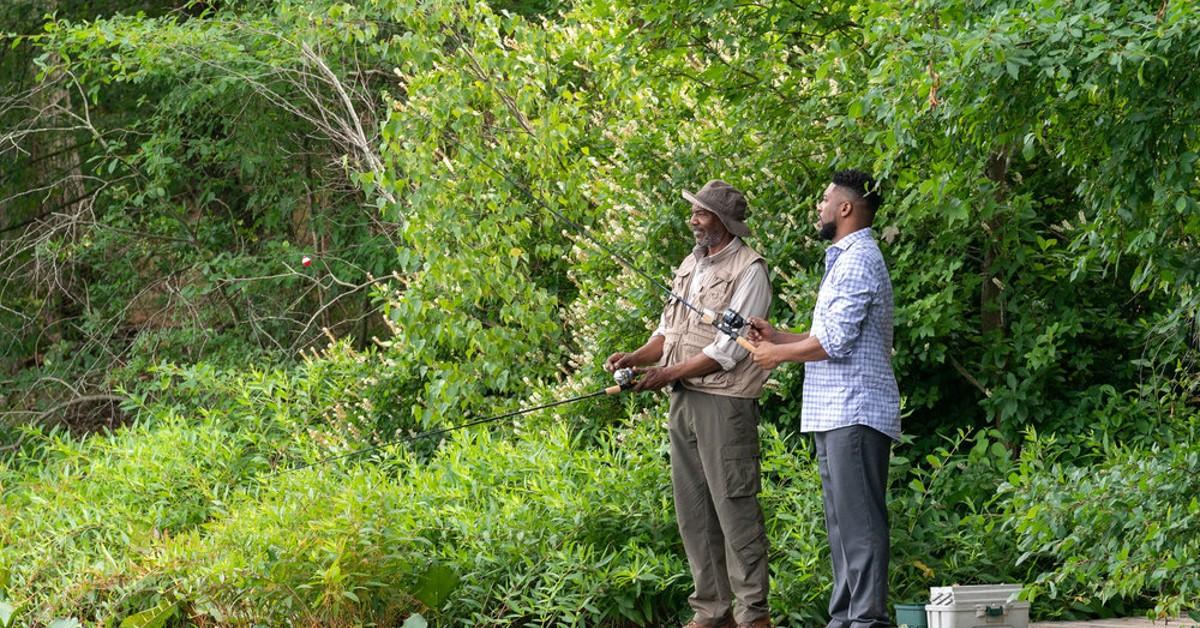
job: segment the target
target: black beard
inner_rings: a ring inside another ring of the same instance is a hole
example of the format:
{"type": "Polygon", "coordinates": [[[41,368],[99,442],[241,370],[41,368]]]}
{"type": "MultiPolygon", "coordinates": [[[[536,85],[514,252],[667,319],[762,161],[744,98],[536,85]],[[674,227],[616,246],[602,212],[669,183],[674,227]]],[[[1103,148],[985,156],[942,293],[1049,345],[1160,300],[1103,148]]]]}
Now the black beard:
{"type": "Polygon", "coordinates": [[[825,240],[832,241],[836,234],[836,224],[832,222],[828,223],[822,223],[820,228],[819,235],[820,238],[825,240]]]}

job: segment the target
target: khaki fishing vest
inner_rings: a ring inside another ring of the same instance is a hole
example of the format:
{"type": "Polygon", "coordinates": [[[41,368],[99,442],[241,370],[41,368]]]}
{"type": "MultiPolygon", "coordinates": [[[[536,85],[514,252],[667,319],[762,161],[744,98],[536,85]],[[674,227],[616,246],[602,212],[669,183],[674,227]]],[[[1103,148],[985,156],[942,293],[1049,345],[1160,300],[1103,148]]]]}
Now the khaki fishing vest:
{"type": "MultiPolygon", "coordinates": [[[[713,342],[719,332],[712,324],[706,323],[697,314],[672,297],[664,308],[664,327],[665,333],[662,366],[671,366],[685,361],[713,342]]],[[[748,245],[742,244],[708,268],[704,282],[694,293],[693,305],[711,310],[719,317],[729,305],[735,290],[735,280],[752,264],[764,259],[748,245]]],[[[704,376],[679,380],[685,388],[717,395],[744,398],[757,398],[770,373],[758,367],[747,355],[728,371],[719,370],[704,376]]],[[[687,298],[692,277],[698,262],[696,254],[690,254],[681,264],[672,283],[672,292],[687,298]]]]}

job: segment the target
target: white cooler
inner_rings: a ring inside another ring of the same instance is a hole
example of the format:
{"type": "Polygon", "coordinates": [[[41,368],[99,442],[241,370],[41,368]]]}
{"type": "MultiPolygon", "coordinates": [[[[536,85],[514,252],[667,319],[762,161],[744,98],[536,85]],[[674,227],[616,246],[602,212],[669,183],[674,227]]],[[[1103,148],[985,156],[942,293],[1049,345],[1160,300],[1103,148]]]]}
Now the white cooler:
{"type": "Polygon", "coordinates": [[[925,606],[928,628],[1028,628],[1030,603],[1015,600],[1023,586],[1018,584],[999,584],[995,585],[960,585],[930,588],[930,603],[925,606]]]}

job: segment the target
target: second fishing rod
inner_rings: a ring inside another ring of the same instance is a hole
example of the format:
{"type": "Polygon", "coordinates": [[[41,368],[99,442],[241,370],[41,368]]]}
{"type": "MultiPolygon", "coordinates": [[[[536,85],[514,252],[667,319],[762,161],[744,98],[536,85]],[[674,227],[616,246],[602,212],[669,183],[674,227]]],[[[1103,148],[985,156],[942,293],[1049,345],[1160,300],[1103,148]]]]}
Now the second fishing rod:
{"type": "Polygon", "coordinates": [[[395,439],[388,440],[378,444],[319,459],[313,462],[294,467],[288,467],[276,470],[266,476],[271,477],[314,467],[337,461],[346,459],[381,450],[387,447],[442,435],[462,429],[483,424],[492,423],[546,409],[604,396],[616,395],[633,388],[636,384],[636,370],[632,368],[622,368],[613,373],[615,384],[596,391],[569,398],[557,400],[534,406],[525,407],[493,416],[473,419],[447,427],[430,430],[395,439]]]}

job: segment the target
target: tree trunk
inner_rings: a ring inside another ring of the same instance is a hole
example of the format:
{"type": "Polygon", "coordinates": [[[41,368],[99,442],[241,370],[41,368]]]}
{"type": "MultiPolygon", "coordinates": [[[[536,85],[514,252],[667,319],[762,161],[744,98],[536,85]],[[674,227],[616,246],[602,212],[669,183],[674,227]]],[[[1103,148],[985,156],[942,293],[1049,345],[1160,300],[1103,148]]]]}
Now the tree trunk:
{"type": "MultiPolygon", "coordinates": [[[[43,219],[46,228],[54,232],[38,236],[71,242],[77,239],[81,231],[79,222],[90,209],[90,202],[84,190],[80,156],[75,134],[69,131],[49,131],[37,134],[30,148],[30,160],[36,164],[37,187],[49,187],[43,202],[43,208],[57,208],[43,219]]],[[[62,338],[58,324],[64,318],[73,283],[73,273],[69,265],[52,259],[38,261],[35,267],[35,281],[47,290],[41,314],[45,335],[52,343],[62,338]]],[[[36,128],[52,129],[73,127],[75,123],[68,114],[73,106],[69,83],[63,72],[51,72],[34,95],[37,113],[36,128]]],[[[51,10],[58,3],[50,2],[51,10]]]]}
{"type": "MultiPolygon", "coordinates": [[[[1002,286],[996,276],[996,266],[1003,253],[1001,249],[1002,240],[1000,231],[1003,227],[1003,215],[998,211],[983,222],[984,233],[982,263],[981,267],[982,281],[980,296],[981,320],[981,332],[985,338],[997,332],[1002,336],[1005,330],[1005,314],[1001,297],[1002,286]]],[[[1010,161],[1008,149],[995,151],[989,158],[985,170],[985,176],[996,185],[995,192],[995,200],[998,207],[1002,207],[1006,201],[1008,193],[1007,176],[1010,161]]],[[[994,426],[999,429],[1002,423],[998,413],[993,419],[994,426]]]]}

